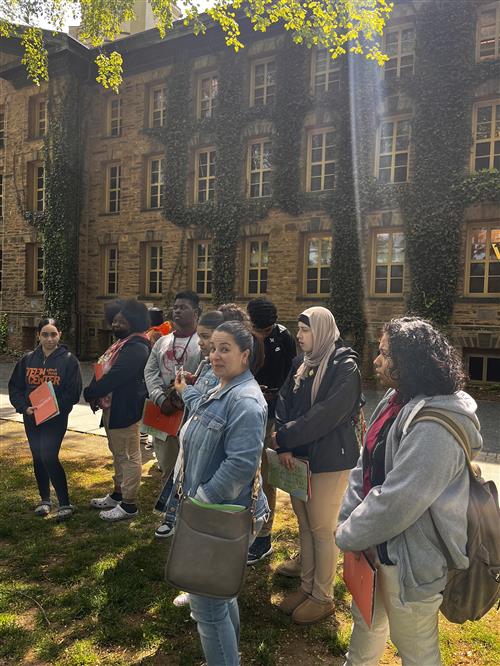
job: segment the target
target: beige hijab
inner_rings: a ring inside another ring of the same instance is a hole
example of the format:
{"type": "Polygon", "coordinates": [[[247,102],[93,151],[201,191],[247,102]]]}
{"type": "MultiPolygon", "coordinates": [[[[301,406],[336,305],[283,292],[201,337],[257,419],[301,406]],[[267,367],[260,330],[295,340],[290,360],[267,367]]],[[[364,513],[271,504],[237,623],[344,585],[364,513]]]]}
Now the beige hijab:
{"type": "Polygon", "coordinates": [[[312,351],[304,354],[303,362],[299,367],[294,377],[295,382],[294,387],[294,391],[298,390],[300,386],[300,382],[305,379],[312,368],[318,368],[312,385],[311,396],[311,404],[314,403],[331,355],[335,352],[335,344],[340,337],[340,333],[335,321],[333,314],[327,309],[321,306],[317,306],[306,309],[302,314],[308,318],[310,327],[312,332],[313,346],[312,351]]]}

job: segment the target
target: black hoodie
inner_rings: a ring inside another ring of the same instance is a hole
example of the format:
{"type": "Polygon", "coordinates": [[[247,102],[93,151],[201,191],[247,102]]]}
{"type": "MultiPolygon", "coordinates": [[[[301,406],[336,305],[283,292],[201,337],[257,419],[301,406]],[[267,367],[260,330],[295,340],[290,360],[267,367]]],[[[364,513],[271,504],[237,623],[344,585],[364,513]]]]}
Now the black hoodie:
{"type": "Polygon", "coordinates": [[[84,389],[84,399],[89,402],[112,393],[112,398],[109,417],[109,429],[125,428],[141,420],[142,416],[144,403],[147,396],[147,391],[144,378],[144,369],[151,350],[150,341],[138,334],[131,337],[122,347],[109,371],[97,382],[94,376],[89,386],[84,389]]]}
{"type": "Polygon", "coordinates": [[[354,468],[360,454],[353,419],[358,413],[362,403],[361,380],[358,364],[358,355],[351,348],[343,346],[339,339],[335,353],[331,355],[326,371],[318,391],[315,403],[311,406],[311,390],[314,377],[314,371],[302,381],[298,391],[294,392],[294,377],[303,357],[297,357],[294,361],[288,377],[279,394],[276,410],[276,421],[278,452],[292,451],[296,456],[307,457],[312,473],[339,471],[354,468]]]}
{"type": "Polygon", "coordinates": [[[32,391],[45,381],[52,381],[58,403],[60,414],[66,417],[71,411],[74,404],[78,403],[82,387],[82,382],[79,363],[76,357],[70,353],[65,345],[60,345],[46,358],[40,344],[34,351],[27,354],[18,361],[11,376],[8,386],[10,402],[18,413],[24,414],[26,409],[31,406],[28,397],[32,391]]]}

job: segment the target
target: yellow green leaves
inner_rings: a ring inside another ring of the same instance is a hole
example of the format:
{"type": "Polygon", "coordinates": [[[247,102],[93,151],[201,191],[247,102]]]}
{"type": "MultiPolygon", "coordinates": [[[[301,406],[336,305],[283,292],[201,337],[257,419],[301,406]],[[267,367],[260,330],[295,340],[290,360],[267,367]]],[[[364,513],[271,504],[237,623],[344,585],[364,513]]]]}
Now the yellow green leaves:
{"type": "Polygon", "coordinates": [[[111,88],[114,92],[118,93],[119,87],[122,81],[123,67],[123,58],[119,52],[113,51],[108,55],[104,53],[99,54],[96,59],[96,63],[98,68],[98,75],[95,80],[102,85],[105,89],[111,88]]]}
{"type": "MultiPolygon", "coordinates": [[[[240,27],[241,20],[250,20],[254,30],[263,34],[273,25],[279,23],[290,34],[295,43],[327,48],[333,59],[347,53],[359,54],[382,65],[387,58],[381,51],[380,43],[383,30],[393,4],[385,0],[231,0],[212,0],[205,14],[200,13],[199,0],[183,0],[184,23],[190,26],[195,34],[204,33],[211,22],[219,25],[225,36],[226,45],[236,51],[244,47],[240,27]]],[[[41,21],[59,30],[70,14],[79,14],[81,21],[79,39],[94,47],[100,47],[106,42],[112,41],[122,33],[123,24],[135,20],[134,0],[40,0],[35,3],[31,0],[2,0],[0,23],[0,36],[20,37],[24,50],[23,63],[31,80],[37,84],[48,77],[47,54],[42,31],[36,27],[41,21]],[[25,29],[20,24],[33,26],[25,29]]],[[[101,51],[96,59],[98,70],[97,81],[105,87],[117,91],[122,81],[122,59],[118,52],[105,53],[101,51]]],[[[151,0],[151,7],[160,35],[163,39],[174,24],[175,0],[151,0]]]]}
{"type": "Polygon", "coordinates": [[[29,27],[22,32],[21,38],[21,42],[24,48],[24,55],[21,62],[26,66],[28,75],[35,85],[39,86],[41,80],[48,80],[48,56],[43,41],[43,34],[40,28],[29,27]]]}

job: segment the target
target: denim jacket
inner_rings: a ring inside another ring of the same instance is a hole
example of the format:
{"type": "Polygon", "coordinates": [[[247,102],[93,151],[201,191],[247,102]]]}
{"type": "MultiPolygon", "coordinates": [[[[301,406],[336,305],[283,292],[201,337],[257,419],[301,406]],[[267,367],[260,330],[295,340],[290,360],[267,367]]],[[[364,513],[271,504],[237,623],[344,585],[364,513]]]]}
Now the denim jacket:
{"type": "MultiPolygon", "coordinates": [[[[190,415],[190,420],[183,435],[184,463],[184,476],[183,489],[185,494],[212,503],[229,503],[250,506],[253,481],[261,460],[267,415],[267,406],[261,390],[250,371],[248,370],[233,379],[220,392],[216,387],[203,396],[193,387],[188,386],[184,392],[183,399],[190,415]]],[[[268,513],[267,501],[261,487],[257,502],[255,518],[259,519],[268,513]]]]}
{"type": "Polygon", "coordinates": [[[207,394],[209,390],[213,389],[218,383],[218,377],[214,373],[211,366],[210,362],[205,358],[200,365],[202,366],[197,379],[193,386],[199,393],[203,395],[207,394]]]}

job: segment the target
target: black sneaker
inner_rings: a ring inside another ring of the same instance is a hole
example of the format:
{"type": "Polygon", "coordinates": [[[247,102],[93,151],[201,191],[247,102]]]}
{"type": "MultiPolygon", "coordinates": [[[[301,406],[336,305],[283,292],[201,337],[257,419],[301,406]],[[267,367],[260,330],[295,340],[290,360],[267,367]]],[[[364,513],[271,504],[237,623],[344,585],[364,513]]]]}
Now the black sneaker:
{"type": "Polygon", "coordinates": [[[175,529],[175,524],[167,522],[160,525],[155,531],[155,536],[159,538],[168,538],[174,535],[175,529]]]}
{"type": "Polygon", "coordinates": [[[272,554],[273,550],[270,536],[266,536],[264,537],[257,537],[252,545],[249,550],[247,558],[247,565],[252,565],[268,556],[272,554]]]}

